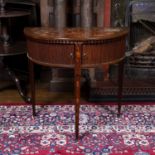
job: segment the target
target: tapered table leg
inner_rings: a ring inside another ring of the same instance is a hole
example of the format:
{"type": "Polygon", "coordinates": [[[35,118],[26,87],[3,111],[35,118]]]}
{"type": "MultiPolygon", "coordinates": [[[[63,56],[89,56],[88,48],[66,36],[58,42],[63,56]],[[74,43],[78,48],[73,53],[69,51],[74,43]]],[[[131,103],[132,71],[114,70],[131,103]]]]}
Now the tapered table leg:
{"type": "Polygon", "coordinates": [[[124,60],[123,60],[119,62],[118,67],[118,118],[120,116],[121,112],[122,96],[123,86],[124,72],[124,60]]]}
{"type": "Polygon", "coordinates": [[[29,62],[29,76],[30,86],[31,100],[32,108],[33,112],[33,116],[36,116],[35,101],[35,86],[34,71],[34,64],[30,59],[29,62]]]}
{"type": "Polygon", "coordinates": [[[75,128],[76,140],[78,140],[79,136],[79,118],[80,102],[80,87],[81,71],[81,45],[75,45],[75,66],[74,75],[74,79],[75,95],[75,128]]]}

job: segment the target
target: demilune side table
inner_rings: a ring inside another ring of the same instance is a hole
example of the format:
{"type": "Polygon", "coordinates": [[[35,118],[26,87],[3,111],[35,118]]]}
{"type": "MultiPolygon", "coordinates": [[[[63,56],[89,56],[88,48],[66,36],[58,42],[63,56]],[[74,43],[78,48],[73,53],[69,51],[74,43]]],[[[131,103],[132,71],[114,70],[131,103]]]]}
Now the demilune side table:
{"type": "Polygon", "coordinates": [[[36,115],[35,104],[35,92],[34,69],[34,65],[35,63],[40,65],[52,67],[59,67],[74,68],[74,76],[75,98],[75,126],[76,140],[79,136],[79,120],[80,98],[80,90],[81,70],[84,68],[91,68],[103,65],[104,64],[110,64],[117,63],[119,64],[118,85],[118,115],[120,115],[121,105],[122,92],[123,76],[123,61],[125,57],[125,51],[126,47],[125,45],[126,37],[128,33],[128,28],[87,28],[89,29],[83,28],[69,28],[59,29],[39,27],[31,27],[23,29],[27,40],[27,45],[28,51],[27,55],[29,60],[30,82],[31,96],[31,102],[33,111],[33,115],[36,115]]]}

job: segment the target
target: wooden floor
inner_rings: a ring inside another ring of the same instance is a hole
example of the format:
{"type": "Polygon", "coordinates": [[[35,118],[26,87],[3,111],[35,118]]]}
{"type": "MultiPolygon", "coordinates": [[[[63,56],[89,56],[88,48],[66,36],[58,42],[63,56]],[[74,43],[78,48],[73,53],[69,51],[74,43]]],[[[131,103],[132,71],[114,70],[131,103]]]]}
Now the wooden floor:
{"type": "MultiPolygon", "coordinates": [[[[73,92],[53,92],[49,91],[48,86],[48,84],[43,82],[36,82],[36,102],[39,103],[57,103],[66,101],[68,104],[70,101],[71,105],[73,103],[73,99],[74,97],[73,92]]],[[[12,84],[5,84],[4,80],[3,82],[1,80],[1,87],[3,83],[4,86],[5,85],[3,89],[0,90],[0,104],[4,104],[3,103],[10,105],[9,104],[15,103],[20,104],[20,103],[24,103],[24,101],[19,94],[17,88],[12,84]]]]}
{"type": "MultiPolygon", "coordinates": [[[[74,96],[73,91],[71,92],[53,92],[49,91],[49,83],[41,81],[36,81],[36,102],[40,104],[58,104],[63,102],[69,104],[74,104],[74,96]]],[[[9,105],[10,104],[19,104],[24,103],[24,101],[20,95],[14,83],[10,83],[7,81],[1,81],[0,79],[0,105],[5,104],[9,105]]],[[[151,88],[149,89],[155,91],[155,80],[154,82],[150,81],[145,82],[139,81],[139,86],[137,81],[135,85],[135,82],[128,83],[128,86],[129,84],[131,88],[135,87],[134,85],[141,88],[142,87],[151,88]]],[[[81,95],[81,101],[94,101],[93,99],[90,100],[88,98],[88,96],[81,95]]],[[[103,98],[102,94],[101,97],[102,98],[103,98]]],[[[100,86],[102,86],[101,83],[100,86]]],[[[147,91],[149,90],[147,89],[146,89],[147,91]]],[[[153,93],[155,92],[150,92],[153,93]]],[[[148,93],[147,95],[149,95],[148,93]]],[[[92,97],[93,98],[93,94],[92,97]]],[[[146,99],[148,99],[147,97],[146,99]]]]}

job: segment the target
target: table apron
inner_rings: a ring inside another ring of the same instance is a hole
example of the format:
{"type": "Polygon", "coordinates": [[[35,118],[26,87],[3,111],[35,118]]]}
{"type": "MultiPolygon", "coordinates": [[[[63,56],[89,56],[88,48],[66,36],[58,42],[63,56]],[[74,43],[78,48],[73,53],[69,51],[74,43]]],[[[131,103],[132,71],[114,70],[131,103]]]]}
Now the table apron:
{"type": "MultiPolygon", "coordinates": [[[[75,66],[75,49],[76,43],[74,44],[55,44],[49,43],[51,44],[39,42],[31,40],[27,40],[28,52],[28,58],[35,63],[46,66],[53,67],[59,67],[74,68],[75,66]]],[[[108,42],[100,44],[81,44],[80,52],[81,56],[81,68],[86,68],[99,66],[103,64],[109,64],[116,63],[124,59],[125,53],[125,41],[124,37],[119,39],[111,40],[108,42]]]]}

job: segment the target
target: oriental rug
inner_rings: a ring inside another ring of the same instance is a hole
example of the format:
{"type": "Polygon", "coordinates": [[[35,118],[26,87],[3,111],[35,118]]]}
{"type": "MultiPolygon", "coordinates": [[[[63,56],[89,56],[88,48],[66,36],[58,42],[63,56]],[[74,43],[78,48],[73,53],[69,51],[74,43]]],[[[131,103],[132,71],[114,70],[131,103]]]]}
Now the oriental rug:
{"type": "Polygon", "coordinates": [[[30,105],[14,106],[0,106],[0,155],[70,155],[155,155],[155,105],[122,105],[122,114],[118,119],[117,114],[117,105],[81,105],[80,112],[80,136],[78,141],[75,141],[75,137],[74,120],[75,114],[73,105],[47,105],[43,106],[39,105],[36,106],[37,111],[37,115],[34,119],[32,116],[32,109],[30,105]]]}

